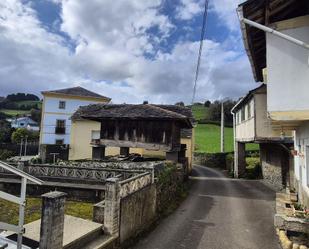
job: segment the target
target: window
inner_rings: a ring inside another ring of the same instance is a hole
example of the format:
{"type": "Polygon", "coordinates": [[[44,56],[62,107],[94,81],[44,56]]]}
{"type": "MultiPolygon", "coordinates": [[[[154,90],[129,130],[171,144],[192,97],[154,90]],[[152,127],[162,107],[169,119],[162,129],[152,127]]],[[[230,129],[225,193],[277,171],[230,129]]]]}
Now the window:
{"type": "Polygon", "coordinates": [[[65,134],[65,120],[56,120],[56,124],[55,131],[56,134],[65,134]]]}
{"type": "Polygon", "coordinates": [[[58,145],[63,145],[64,143],[64,139],[56,139],[55,144],[58,145]]]}
{"type": "Polygon", "coordinates": [[[248,119],[249,118],[253,117],[251,115],[251,102],[249,102],[247,106],[248,115],[248,119]]]}
{"type": "Polygon", "coordinates": [[[241,121],[244,121],[245,119],[245,107],[242,107],[241,112],[241,121]]]}
{"type": "Polygon", "coordinates": [[[66,102],[64,101],[59,101],[59,109],[65,109],[66,102]]]}

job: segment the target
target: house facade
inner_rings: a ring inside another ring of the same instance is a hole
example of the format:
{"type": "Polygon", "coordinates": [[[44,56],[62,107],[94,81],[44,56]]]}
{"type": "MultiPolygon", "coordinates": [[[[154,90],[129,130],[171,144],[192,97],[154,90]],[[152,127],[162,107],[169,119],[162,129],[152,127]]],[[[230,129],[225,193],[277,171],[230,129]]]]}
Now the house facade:
{"type": "Polygon", "coordinates": [[[293,165],[292,159],[290,152],[293,146],[293,135],[291,130],[289,131],[283,136],[282,131],[282,127],[274,124],[271,121],[267,116],[267,88],[265,84],[263,84],[257,88],[252,90],[245,96],[233,107],[232,112],[234,118],[235,162],[234,173],[237,178],[245,173],[246,162],[245,159],[246,154],[245,147],[247,143],[255,143],[259,144],[260,152],[260,158],[263,178],[266,183],[276,190],[280,190],[290,185],[290,168],[292,171],[293,165]]]}
{"type": "Polygon", "coordinates": [[[309,152],[308,148],[309,144],[309,102],[308,98],[309,86],[309,66],[308,62],[309,46],[309,2],[304,0],[293,0],[281,5],[276,5],[270,1],[261,1],[260,5],[254,5],[253,1],[248,1],[240,5],[239,10],[241,21],[244,42],[252,67],[256,82],[265,82],[267,86],[267,109],[268,115],[272,123],[281,126],[283,135],[285,135],[287,130],[294,130],[294,169],[295,181],[294,186],[298,192],[301,202],[309,207],[309,152]],[[253,26],[255,22],[272,29],[266,29],[260,26],[253,26]],[[247,20],[254,21],[251,25],[247,20]],[[273,4],[271,9],[269,4],[273,4]]]}
{"type": "MultiPolygon", "coordinates": [[[[97,142],[101,140],[101,122],[86,118],[82,118],[82,115],[89,113],[84,109],[88,107],[82,107],[72,115],[72,124],[70,145],[69,158],[71,160],[91,159],[102,153],[104,147],[104,156],[109,156],[118,155],[123,153],[122,146],[117,146],[117,144],[113,142],[113,144],[106,146],[97,142]]],[[[194,129],[192,128],[180,130],[180,143],[185,149],[185,157],[188,158],[188,165],[190,171],[192,168],[192,162],[194,146],[194,129]]],[[[161,147],[148,147],[142,143],[137,144],[139,145],[132,145],[129,149],[129,153],[136,153],[146,157],[155,157],[166,158],[166,150],[161,143],[161,147]]],[[[148,105],[150,109],[152,108],[156,111],[177,115],[183,115],[193,122],[193,117],[190,109],[183,107],[168,105],[148,105]]],[[[128,112],[134,112],[135,105],[127,105],[128,107],[128,112]],[[130,111],[130,106],[134,109],[130,111]]],[[[115,108],[115,111],[119,105],[108,105],[115,108]]],[[[157,125],[152,129],[158,129],[161,125],[157,125]]],[[[123,117],[123,114],[118,113],[119,118],[123,117]]],[[[106,119],[102,124],[109,123],[106,119]]],[[[139,106],[143,108],[143,104],[139,106]]],[[[163,121],[159,124],[163,125],[163,121]]],[[[129,122],[129,118],[127,122],[129,122]]]]}
{"type": "Polygon", "coordinates": [[[11,120],[11,127],[16,129],[21,128],[27,129],[29,130],[38,131],[39,129],[38,123],[30,118],[31,117],[19,117],[21,118],[16,118],[11,120]]]}
{"type": "Polygon", "coordinates": [[[97,103],[108,103],[111,99],[88,90],[81,87],[74,87],[72,88],[41,92],[43,96],[41,125],[40,134],[40,153],[44,158],[51,153],[57,153],[61,154],[61,151],[58,151],[59,146],[66,147],[70,144],[71,124],[71,115],[81,106],[97,103]]]}

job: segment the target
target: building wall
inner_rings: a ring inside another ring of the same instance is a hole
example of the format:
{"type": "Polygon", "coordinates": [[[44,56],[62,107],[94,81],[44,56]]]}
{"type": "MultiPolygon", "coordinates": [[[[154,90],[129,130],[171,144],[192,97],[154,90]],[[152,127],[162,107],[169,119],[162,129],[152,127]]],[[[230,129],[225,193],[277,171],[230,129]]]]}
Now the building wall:
{"type": "Polygon", "coordinates": [[[260,144],[260,156],[262,169],[262,173],[264,181],[270,186],[277,191],[279,191],[286,187],[288,184],[289,156],[279,144],[272,144],[269,143],[265,144],[260,144]]]}
{"type": "Polygon", "coordinates": [[[239,141],[249,142],[250,141],[254,141],[255,135],[255,113],[254,109],[255,103],[254,99],[251,99],[248,103],[243,106],[244,110],[243,112],[241,109],[236,113],[236,140],[239,141]],[[250,112],[249,114],[248,108],[250,108],[250,112]]]}
{"type": "Polygon", "coordinates": [[[309,208],[309,122],[307,121],[302,124],[295,132],[295,142],[294,146],[298,153],[294,158],[294,171],[296,182],[295,186],[299,191],[299,196],[302,202],[309,208]]]}
{"type": "Polygon", "coordinates": [[[42,144],[55,144],[56,139],[63,139],[65,144],[69,144],[70,142],[71,122],[70,118],[75,111],[81,106],[98,103],[106,103],[106,101],[102,100],[87,98],[68,97],[62,96],[59,97],[55,96],[44,96],[43,100],[42,115],[41,127],[40,142],[42,144]],[[65,120],[66,128],[65,134],[55,134],[56,120],[58,119],[65,120]],[[59,101],[66,101],[65,109],[59,109],[59,101]]]}
{"type": "MultiPolygon", "coordinates": [[[[288,116],[278,112],[291,112],[308,111],[309,109],[308,93],[309,89],[308,81],[309,77],[308,56],[308,51],[304,48],[296,45],[284,39],[278,37],[272,34],[267,33],[267,69],[268,73],[267,78],[267,90],[268,94],[267,101],[267,109],[274,120],[285,120],[294,119],[292,112],[288,116]]],[[[282,30],[280,31],[300,40],[309,43],[309,20],[305,27],[301,27],[290,29],[282,30]]]]}

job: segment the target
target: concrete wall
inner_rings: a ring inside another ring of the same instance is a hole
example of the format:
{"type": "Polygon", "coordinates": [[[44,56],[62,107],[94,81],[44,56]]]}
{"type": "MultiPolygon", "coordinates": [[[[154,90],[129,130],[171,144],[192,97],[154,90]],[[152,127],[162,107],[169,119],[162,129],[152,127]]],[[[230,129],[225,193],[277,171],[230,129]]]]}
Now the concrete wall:
{"type": "Polygon", "coordinates": [[[121,243],[129,239],[138,235],[142,231],[148,227],[154,220],[156,216],[156,190],[155,185],[150,185],[128,196],[121,200],[121,208],[120,215],[121,213],[120,224],[120,241],[121,243]]]}
{"type": "Polygon", "coordinates": [[[294,146],[298,153],[297,152],[297,156],[294,157],[294,171],[296,182],[296,186],[295,186],[299,191],[300,198],[302,202],[308,206],[309,206],[309,122],[307,122],[309,121],[305,122],[296,130],[295,135],[295,144],[294,146]]]}
{"type": "Polygon", "coordinates": [[[236,137],[237,141],[243,141],[247,142],[254,141],[255,135],[255,123],[254,118],[251,118],[242,122],[238,125],[236,127],[236,137]]]}
{"type": "MultiPolygon", "coordinates": [[[[305,48],[298,46],[284,39],[278,37],[272,34],[266,33],[267,43],[267,89],[268,93],[267,104],[267,109],[272,117],[279,120],[282,118],[285,119],[294,119],[291,115],[287,116],[282,113],[272,113],[275,112],[280,112],[284,111],[291,112],[309,110],[308,93],[309,89],[308,78],[309,80],[308,52],[305,48]]],[[[309,20],[307,17],[307,21],[303,23],[303,27],[299,27],[282,30],[280,31],[300,40],[309,43],[309,20]]]]}

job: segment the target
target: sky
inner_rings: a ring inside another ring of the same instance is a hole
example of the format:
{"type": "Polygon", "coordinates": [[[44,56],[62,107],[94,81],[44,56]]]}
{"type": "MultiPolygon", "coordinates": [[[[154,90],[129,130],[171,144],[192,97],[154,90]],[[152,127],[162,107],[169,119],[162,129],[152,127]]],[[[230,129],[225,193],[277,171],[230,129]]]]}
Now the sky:
{"type": "MultiPolygon", "coordinates": [[[[204,0],[57,0],[0,0],[0,96],[5,96],[10,93],[21,92],[38,94],[42,91],[59,89],[76,86],[81,86],[95,92],[111,98],[113,103],[141,103],[146,100],[152,103],[166,103],[173,104],[180,101],[190,104],[192,97],[204,6],[204,0]]],[[[195,102],[227,98],[236,99],[257,86],[254,82],[250,65],[244,49],[236,9],[241,0],[210,0],[209,5],[205,38],[195,102]]]]}

